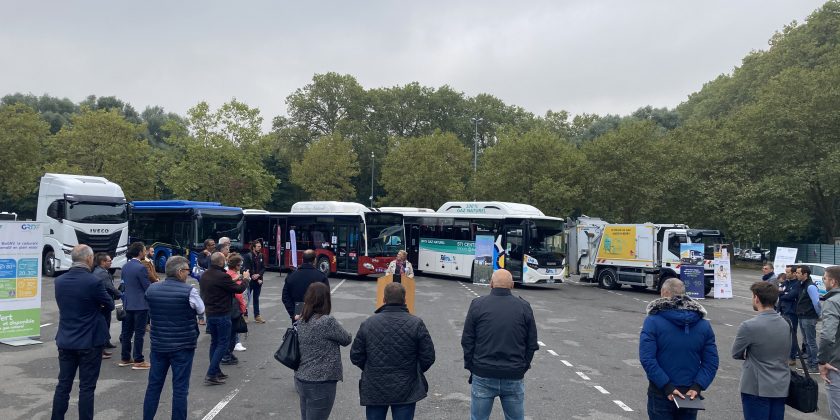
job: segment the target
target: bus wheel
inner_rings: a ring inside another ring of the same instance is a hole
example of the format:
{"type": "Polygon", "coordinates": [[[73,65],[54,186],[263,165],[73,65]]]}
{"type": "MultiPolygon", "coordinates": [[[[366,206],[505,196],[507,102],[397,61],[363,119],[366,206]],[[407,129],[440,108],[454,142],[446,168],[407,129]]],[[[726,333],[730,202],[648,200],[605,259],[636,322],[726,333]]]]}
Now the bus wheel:
{"type": "Polygon", "coordinates": [[[43,268],[42,273],[44,276],[55,277],[55,270],[54,251],[50,250],[44,254],[43,259],[43,268]]]}
{"type": "Polygon", "coordinates": [[[330,272],[330,266],[329,259],[325,256],[320,256],[317,260],[316,266],[318,270],[322,272],[324,275],[329,276],[330,272]]]}
{"type": "Polygon", "coordinates": [[[155,267],[156,271],[161,273],[165,272],[165,267],[167,260],[165,254],[161,253],[159,253],[155,259],[155,267]]]}
{"type": "Polygon", "coordinates": [[[614,290],[620,288],[615,270],[611,268],[607,268],[600,271],[598,277],[599,286],[605,289],[614,290]]]}

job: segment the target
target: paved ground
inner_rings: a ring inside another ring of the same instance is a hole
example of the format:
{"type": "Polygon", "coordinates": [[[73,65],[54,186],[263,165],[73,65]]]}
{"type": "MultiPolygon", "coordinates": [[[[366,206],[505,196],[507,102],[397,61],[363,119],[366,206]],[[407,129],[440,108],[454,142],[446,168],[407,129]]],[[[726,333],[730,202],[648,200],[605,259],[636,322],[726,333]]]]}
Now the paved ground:
{"type": "MultiPolygon", "coordinates": [[[[525,287],[514,291],[532,304],[537,320],[541,347],[526,378],[527,412],[529,419],[644,419],[647,381],[638,361],[638,337],[646,303],[657,296],[653,293],[629,290],[605,291],[591,284],[571,282],[553,287],[525,287]]],[[[260,304],[268,324],[248,324],[252,331],[245,341],[248,351],[238,353],[241,364],[223,368],[230,378],[225,386],[207,387],[202,382],[208,363],[209,336],[202,334],[193,369],[189,406],[190,418],[210,420],[240,418],[289,419],[298,417],[298,401],[292,380],[292,372],[271,358],[288,323],[279,297],[285,275],[269,274],[260,304]]],[[[427,376],[430,384],[429,397],[418,404],[417,419],[468,419],[469,391],[459,343],[463,321],[469,301],[489,289],[452,279],[417,277],[417,311],[431,331],[438,357],[427,376]]],[[[42,336],[45,344],[20,348],[0,346],[0,419],[48,419],[57,375],[56,350],[53,341],[58,321],[51,278],[43,283],[42,336]]],[[[729,351],[739,324],[753,315],[748,287],[759,272],[735,270],[735,299],[703,301],[716,333],[722,367],[706,396],[708,411],[700,417],[716,419],[741,419],[738,384],[742,362],[731,359],[729,351]]],[[[96,395],[96,410],[98,419],[141,419],[141,408],[148,372],[117,367],[115,359],[104,361],[96,395]]],[[[375,287],[374,279],[332,278],[334,316],[353,334],[362,321],[373,312],[375,287]]],[[[339,384],[332,419],[364,419],[363,408],[358,405],[359,370],[349,362],[348,349],[342,349],[345,381],[339,384]]],[[[828,418],[824,392],[820,393],[820,415],[807,415],[787,409],[787,419],[828,418]]],[[[167,386],[162,397],[158,418],[168,418],[171,390],[167,386]]],[[[75,388],[68,418],[75,418],[75,388]]],[[[492,419],[503,418],[497,401],[492,419]]],[[[112,337],[118,337],[119,323],[111,324],[112,337]]]]}

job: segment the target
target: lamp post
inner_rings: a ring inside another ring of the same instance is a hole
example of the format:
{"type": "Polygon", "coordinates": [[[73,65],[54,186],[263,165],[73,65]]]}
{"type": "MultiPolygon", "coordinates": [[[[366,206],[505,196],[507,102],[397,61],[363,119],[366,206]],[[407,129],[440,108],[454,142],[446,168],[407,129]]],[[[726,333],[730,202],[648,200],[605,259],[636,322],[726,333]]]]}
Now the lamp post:
{"type": "Polygon", "coordinates": [[[478,134],[478,127],[479,123],[483,122],[483,118],[471,118],[471,120],[474,124],[475,126],[474,149],[474,172],[478,171],[477,170],[477,150],[479,137],[478,134]]]}
{"type": "Polygon", "coordinates": [[[370,201],[370,205],[371,209],[373,207],[374,191],[374,162],[375,156],[374,152],[371,152],[371,184],[370,201]]]}

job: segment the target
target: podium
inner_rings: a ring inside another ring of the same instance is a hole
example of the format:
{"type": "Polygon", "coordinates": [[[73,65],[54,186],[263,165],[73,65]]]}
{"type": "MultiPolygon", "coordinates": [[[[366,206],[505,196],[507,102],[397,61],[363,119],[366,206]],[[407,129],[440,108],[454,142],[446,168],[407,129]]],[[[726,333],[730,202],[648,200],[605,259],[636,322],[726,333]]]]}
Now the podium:
{"type": "MultiPolygon", "coordinates": [[[[406,291],[406,304],[410,313],[415,315],[415,308],[414,304],[415,300],[415,280],[406,276],[401,276],[400,280],[406,291]]],[[[394,282],[394,275],[385,275],[377,279],[377,289],[375,309],[380,308],[384,303],[384,290],[387,284],[394,282]]]]}

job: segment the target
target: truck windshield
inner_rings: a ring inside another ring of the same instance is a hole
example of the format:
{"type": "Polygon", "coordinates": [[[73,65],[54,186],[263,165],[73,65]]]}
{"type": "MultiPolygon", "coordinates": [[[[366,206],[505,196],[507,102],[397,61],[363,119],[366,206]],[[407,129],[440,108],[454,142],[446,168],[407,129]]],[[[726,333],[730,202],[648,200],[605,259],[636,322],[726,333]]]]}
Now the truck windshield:
{"type": "Polygon", "coordinates": [[[66,206],[66,219],[73,222],[84,223],[117,224],[125,223],[128,221],[127,204],[119,203],[72,202],[68,202],[66,206]]]}
{"type": "Polygon", "coordinates": [[[528,252],[530,256],[537,258],[540,262],[547,261],[561,261],[564,257],[563,251],[564,245],[563,240],[564,236],[563,227],[563,222],[558,220],[535,220],[530,223],[529,242],[528,252]]]}
{"type": "Polygon", "coordinates": [[[395,256],[398,251],[404,249],[404,232],[402,216],[397,214],[369,213],[365,213],[368,244],[368,257],[375,257],[395,256]]]}

